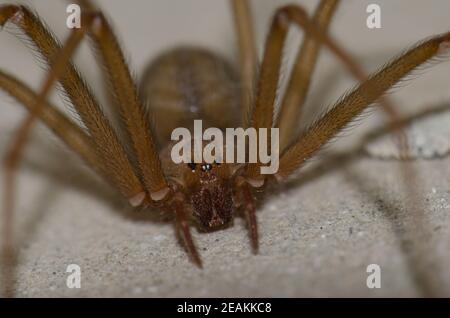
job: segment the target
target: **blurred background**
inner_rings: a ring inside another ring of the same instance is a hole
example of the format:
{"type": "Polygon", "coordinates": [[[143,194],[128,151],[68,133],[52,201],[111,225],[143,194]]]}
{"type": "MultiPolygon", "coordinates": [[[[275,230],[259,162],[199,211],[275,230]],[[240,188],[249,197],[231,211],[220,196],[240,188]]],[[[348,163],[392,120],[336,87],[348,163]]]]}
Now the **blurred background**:
{"type": "MultiPolygon", "coordinates": [[[[403,203],[408,198],[401,185],[397,162],[365,157],[354,164],[278,193],[267,200],[258,213],[261,231],[261,253],[255,257],[251,253],[244,221],[237,219],[233,228],[209,234],[193,232],[204,261],[204,270],[195,269],[176,240],[171,223],[149,220],[146,212],[130,211],[109,188],[91,174],[40,125],[35,127],[19,177],[16,231],[20,247],[18,296],[278,296],[450,296],[450,252],[449,201],[450,162],[448,157],[417,161],[422,183],[425,221],[412,237],[403,203]],[[73,263],[82,267],[82,289],[72,290],[65,286],[66,266],[73,263]],[[366,287],[366,267],[372,263],[380,264],[382,271],[382,288],[374,290],[366,287]]],[[[148,62],[166,49],[182,45],[206,47],[236,63],[237,52],[229,2],[222,0],[138,0],[126,1],[104,0],[98,2],[113,24],[135,75],[139,78],[148,62]]],[[[393,57],[420,40],[450,30],[450,2],[443,0],[387,0],[369,1],[343,0],[331,25],[330,33],[369,71],[373,71],[393,57]],[[371,2],[381,6],[381,29],[368,29],[366,8],[371,2]]],[[[450,102],[449,61],[434,66],[394,93],[391,97],[403,114],[450,102]]],[[[304,123],[309,122],[317,112],[332,103],[355,83],[345,70],[327,51],[323,49],[308,99],[304,123]]],[[[7,29],[0,33],[0,69],[13,74],[37,90],[45,73],[30,50],[7,29]]],[[[54,0],[13,2],[30,5],[61,40],[68,36],[66,2],[54,0]]],[[[311,12],[319,1],[251,0],[260,53],[273,12],[283,4],[297,2],[311,12]]],[[[25,114],[23,108],[0,91],[0,152],[2,156],[14,130],[25,114]]],[[[103,91],[103,78],[88,46],[85,42],[74,60],[106,109],[108,101],[103,91]]],[[[383,118],[377,111],[346,138],[333,144],[333,149],[350,146],[359,140],[364,132],[379,124],[383,118]]],[[[293,30],[289,33],[282,81],[286,79],[302,37],[301,32],[293,30]]],[[[63,104],[55,93],[52,99],[58,106],[63,104]]],[[[436,126],[450,125],[448,121],[439,121],[436,126]]],[[[12,2],[0,0],[0,4],[12,2]]]]}

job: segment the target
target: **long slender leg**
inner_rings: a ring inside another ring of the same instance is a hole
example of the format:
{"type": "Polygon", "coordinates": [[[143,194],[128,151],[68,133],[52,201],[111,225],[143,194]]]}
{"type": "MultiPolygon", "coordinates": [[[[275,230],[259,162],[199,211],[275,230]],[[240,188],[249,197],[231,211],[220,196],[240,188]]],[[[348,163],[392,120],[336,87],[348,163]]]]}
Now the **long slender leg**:
{"type": "Polygon", "coordinates": [[[112,28],[100,10],[95,7],[90,1],[85,0],[81,2],[83,12],[87,14],[93,14],[95,20],[90,29],[89,35],[92,37],[97,47],[105,67],[107,77],[112,86],[114,93],[119,105],[123,120],[133,143],[135,153],[138,161],[144,184],[150,193],[151,198],[158,200],[163,198],[168,194],[169,189],[162,170],[161,164],[149,126],[149,121],[146,115],[144,107],[138,96],[136,87],[127,65],[122,51],[112,28]]]}
{"type": "Polygon", "coordinates": [[[450,33],[432,38],[424,42],[416,47],[408,51],[376,73],[350,93],[346,95],[329,111],[290,147],[286,151],[282,156],[280,160],[279,170],[276,176],[279,179],[286,177],[297,169],[343,128],[366,108],[378,99],[390,88],[416,68],[434,57],[449,51],[450,49],[450,33]]]}
{"type": "MultiPolygon", "coordinates": [[[[304,9],[296,5],[288,5],[277,10],[272,23],[266,43],[258,85],[258,89],[256,97],[255,106],[253,110],[253,126],[256,128],[272,128],[273,122],[274,104],[278,83],[282,55],[282,51],[284,43],[290,24],[293,23],[302,29],[317,41],[324,44],[335,56],[339,58],[354,76],[362,81],[367,78],[362,70],[336,42],[325,33],[320,30],[314,23],[308,19],[307,14],[304,9]]],[[[258,176],[260,163],[252,163],[247,166],[246,173],[250,181],[257,179],[256,184],[263,184],[263,176],[258,176]]]]}
{"type": "MultiPolygon", "coordinates": [[[[124,197],[131,199],[144,193],[142,185],[134,172],[122,146],[87,85],[83,80],[73,65],[64,61],[77,46],[69,46],[61,52],[61,47],[50,32],[45,28],[41,21],[24,6],[6,5],[0,7],[0,25],[4,25],[8,21],[14,23],[22,29],[29,38],[33,41],[40,53],[44,56],[48,63],[55,61],[56,66],[65,65],[64,72],[60,79],[62,85],[84,123],[88,129],[96,148],[97,154],[108,172],[110,177],[117,186],[124,197]]],[[[6,171],[9,176],[13,173],[20,157],[21,148],[25,143],[27,135],[36,115],[40,112],[43,106],[42,102],[34,108],[35,112],[25,120],[19,131],[18,138],[13,145],[9,159],[6,163],[6,171]]],[[[58,74],[51,72],[43,86],[43,90],[38,99],[40,101],[44,100],[58,74]]],[[[82,28],[76,31],[69,36],[68,45],[78,42],[84,29],[82,28]]],[[[55,71],[60,71],[57,66],[55,71]]]]}
{"type": "Polygon", "coordinates": [[[176,225],[179,232],[183,240],[184,244],[191,259],[198,267],[202,268],[202,264],[201,259],[198,253],[192,238],[190,231],[189,225],[186,214],[184,210],[183,204],[183,200],[181,198],[177,199],[177,197],[174,201],[174,208],[176,215],[176,225]]]}
{"type": "Polygon", "coordinates": [[[257,253],[259,248],[258,231],[256,215],[256,206],[254,198],[248,183],[243,183],[242,187],[245,213],[249,230],[253,253],[257,253]]]}
{"type": "MultiPolygon", "coordinates": [[[[76,153],[80,155],[90,167],[106,176],[107,174],[98,158],[88,135],[61,112],[47,102],[38,117],[76,153]]],[[[1,278],[1,294],[7,297],[12,297],[14,293],[15,269],[17,257],[13,236],[13,205],[14,201],[12,189],[14,179],[9,175],[6,181],[7,185],[4,200],[5,207],[3,211],[2,238],[2,242],[1,265],[2,269],[1,278]]],[[[30,111],[32,111],[38,96],[28,87],[18,80],[11,76],[0,71],[0,89],[5,91],[23,105],[30,111]]]]}
{"type": "MultiPolygon", "coordinates": [[[[285,94],[281,103],[280,112],[278,116],[276,125],[280,130],[280,150],[284,149],[295,137],[298,133],[298,125],[300,114],[306,98],[307,93],[309,89],[312,76],[316,65],[321,43],[317,41],[315,37],[309,33],[305,33],[303,42],[295,61],[287,87],[285,94]]],[[[313,16],[312,20],[320,31],[324,33],[326,32],[333,17],[340,0],[322,0],[317,7],[313,16]]]]}
{"type": "MultiPolygon", "coordinates": [[[[47,102],[46,102],[38,117],[59,137],[65,142],[67,146],[82,157],[84,161],[97,171],[102,171],[103,166],[96,154],[94,147],[88,135],[70,119],[55,107],[47,102]]],[[[37,94],[32,91],[29,87],[14,77],[1,71],[0,72],[0,89],[5,91],[32,112],[38,98],[37,94]]]]}
{"type": "MultiPolygon", "coordinates": [[[[294,140],[298,134],[298,123],[310,84],[313,71],[314,71],[320,47],[320,43],[314,34],[306,32],[304,42],[297,56],[286,91],[281,104],[279,115],[277,119],[276,126],[280,128],[280,149],[283,150],[294,140]]],[[[339,3],[339,0],[322,0],[318,6],[312,20],[320,33],[326,34],[327,29],[339,3]]],[[[337,57],[355,77],[360,83],[367,79],[367,75],[363,69],[350,54],[336,43],[331,36],[328,36],[328,41],[337,57]]],[[[399,122],[400,116],[393,104],[386,97],[382,97],[380,103],[383,111],[388,115],[392,125],[392,130],[398,132],[397,136],[399,141],[402,154],[406,155],[408,151],[407,139],[400,127],[392,123],[399,122]]]]}
{"type": "Polygon", "coordinates": [[[254,33],[253,28],[253,24],[249,2],[246,0],[232,0],[231,3],[234,16],[235,28],[238,39],[239,57],[240,61],[241,95],[241,123],[244,128],[250,126],[250,116],[256,77],[257,63],[257,53],[254,33]]]}
{"type": "MultiPolygon", "coordinates": [[[[278,85],[283,48],[288,30],[291,23],[295,23],[306,31],[310,36],[314,36],[317,42],[323,42],[334,52],[335,47],[329,38],[322,32],[307,18],[307,14],[303,8],[295,5],[290,5],[278,9],[274,16],[266,41],[261,68],[259,75],[255,105],[253,109],[252,124],[256,129],[263,128],[272,128],[274,120],[274,104],[278,85]]],[[[252,163],[247,166],[245,173],[248,179],[255,184],[263,184],[264,178],[259,175],[259,169],[260,163],[252,163]]]]}
{"type": "Polygon", "coordinates": [[[0,7],[0,26],[4,25],[8,20],[20,26],[34,42],[49,64],[53,65],[42,88],[42,92],[37,96],[31,109],[31,114],[26,118],[21,126],[4,163],[5,170],[4,233],[2,256],[4,262],[5,296],[12,296],[14,280],[15,256],[12,229],[15,180],[14,175],[30,130],[36,117],[40,117],[46,105],[46,98],[54,83],[65,70],[66,74],[61,79],[62,84],[85,124],[89,130],[96,147],[98,158],[100,158],[105,169],[119,190],[126,198],[130,198],[130,203],[141,203],[136,201],[136,195],[139,196],[139,201],[143,201],[145,197],[143,187],[135,174],[125,153],[115,134],[86,85],[71,64],[67,62],[81,39],[81,34],[77,31],[73,32],[62,50],[49,32],[35,16],[25,7],[8,5],[0,7]]]}

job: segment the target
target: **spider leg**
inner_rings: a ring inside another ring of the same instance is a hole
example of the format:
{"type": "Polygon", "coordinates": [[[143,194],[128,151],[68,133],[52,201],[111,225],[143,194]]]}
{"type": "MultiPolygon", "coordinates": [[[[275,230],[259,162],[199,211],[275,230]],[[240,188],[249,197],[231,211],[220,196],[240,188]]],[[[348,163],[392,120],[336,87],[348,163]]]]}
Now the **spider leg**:
{"type": "Polygon", "coordinates": [[[194,263],[200,268],[202,268],[202,262],[194,243],[192,237],[190,230],[189,224],[187,218],[183,205],[183,201],[179,199],[174,199],[174,206],[176,217],[176,225],[178,232],[181,236],[184,244],[189,256],[193,263],[194,263]]]}
{"type": "MultiPolygon", "coordinates": [[[[281,102],[280,111],[277,120],[276,125],[280,130],[280,149],[283,150],[290,143],[297,133],[300,114],[304,105],[318,57],[321,45],[312,34],[306,32],[304,36],[304,40],[298,53],[287,85],[286,91],[281,102]]],[[[317,7],[313,16],[312,20],[320,31],[324,33],[328,31],[327,30],[336,10],[339,0],[322,0],[317,7]]]]}
{"type": "MultiPolygon", "coordinates": [[[[334,46],[330,39],[312,22],[310,22],[304,9],[295,5],[291,5],[279,8],[275,14],[267,37],[257,85],[257,91],[252,116],[252,124],[254,128],[271,128],[274,124],[274,105],[278,84],[282,57],[282,53],[288,30],[291,23],[295,23],[309,34],[315,38],[317,42],[323,42],[334,52],[334,46]]],[[[259,170],[260,162],[247,165],[245,173],[248,179],[257,180],[256,184],[263,184],[264,178],[259,175],[259,170]]],[[[331,6],[328,10],[333,10],[331,6]]]]}
{"type": "Polygon", "coordinates": [[[256,207],[255,200],[251,191],[250,187],[247,183],[243,183],[242,188],[242,192],[244,203],[244,208],[248,226],[252,247],[253,253],[257,254],[259,248],[258,231],[256,213],[256,207]]]}
{"type": "MultiPolygon", "coordinates": [[[[321,41],[328,47],[335,56],[360,83],[364,82],[369,76],[358,63],[355,58],[331,36],[326,33],[326,29],[340,1],[331,1],[323,0],[319,5],[311,23],[315,24],[315,32],[313,25],[305,29],[305,33],[306,39],[297,57],[280,109],[280,113],[278,118],[276,124],[280,129],[280,149],[283,150],[293,141],[298,134],[298,124],[301,113],[301,109],[304,104],[320,46],[321,41]]],[[[389,118],[392,132],[396,132],[396,136],[400,149],[401,155],[404,159],[408,153],[408,147],[407,138],[403,130],[404,126],[399,125],[401,116],[391,101],[385,96],[381,96],[379,102],[382,110],[389,118]]],[[[302,27],[300,23],[297,24],[302,27]]]]}
{"type": "MultiPolygon", "coordinates": [[[[330,36],[326,32],[333,16],[336,11],[339,0],[322,0],[318,6],[312,19],[310,29],[314,24],[317,32],[311,32],[299,22],[297,25],[305,29],[305,39],[300,49],[287,86],[286,92],[281,103],[280,111],[277,119],[275,125],[280,128],[280,149],[283,150],[293,141],[298,134],[298,124],[302,109],[304,105],[314,69],[316,64],[321,42],[320,37],[340,61],[356,79],[362,82],[367,79],[367,75],[364,70],[351,55],[330,36]]],[[[393,123],[399,121],[400,115],[390,100],[386,97],[381,97],[380,102],[383,111],[389,116],[392,126],[392,130],[400,132],[397,135],[403,155],[406,155],[408,148],[406,136],[400,129],[404,127],[394,125],[393,123]]]]}
{"type": "Polygon", "coordinates": [[[134,147],[134,151],[136,155],[142,177],[143,182],[152,198],[158,201],[166,197],[169,192],[169,188],[164,175],[159,157],[149,125],[149,121],[146,115],[142,101],[138,97],[136,86],[126,62],[121,48],[115,35],[112,28],[101,11],[94,6],[90,1],[85,0],[80,2],[83,11],[89,16],[93,17],[92,23],[88,26],[89,30],[89,34],[92,38],[99,52],[106,71],[106,75],[113,88],[114,94],[118,102],[122,116],[124,122],[134,147]]]}
{"type": "MultiPolygon", "coordinates": [[[[102,171],[103,167],[95,151],[89,135],[85,133],[82,129],[64,114],[48,102],[44,102],[44,106],[38,115],[40,120],[54,132],[56,136],[60,137],[70,149],[80,155],[85,162],[95,170],[106,174],[106,171],[102,171]]],[[[22,82],[13,76],[0,71],[0,88],[6,92],[27,108],[31,113],[36,105],[35,101],[38,99],[38,95],[22,82]]]]}
{"type": "Polygon", "coordinates": [[[250,5],[247,0],[231,0],[234,18],[235,30],[238,40],[240,66],[241,98],[241,124],[244,129],[250,125],[250,119],[251,109],[257,69],[257,63],[258,63],[256,46],[250,5]]]}
{"type": "Polygon", "coordinates": [[[370,77],[351,92],[340,99],[330,111],[329,111],[320,119],[303,135],[298,138],[296,142],[285,151],[280,159],[278,172],[275,176],[279,179],[285,178],[301,166],[306,160],[312,156],[325,144],[358,115],[365,109],[378,99],[389,89],[412,71],[434,57],[449,51],[450,43],[450,32],[430,39],[409,50],[370,77]]]}
{"type": "MultiPolygon", "coordinates": [[[[365,73],[343,48],[317,26],[315,22],[309,20],[306,12],[302,7],[295,5],[288,5],[277,10],[272,23],[266,42],[260,74],[257,93],[253,113],[253,126],[256,128],[269,128],[273,126],[274,105],[278,84],[282,54],[282,52],[289,26],[293,23],[302,29],[317,42],[322,43],[341,61],[354,76],[362,82],[367,78],[365,73]]],[[[251,179],[260,179],[258,169],[260,163],[248,164],[246,171],[246,175],[251,179]]],[[[390,104],[383,100],[382,105],[390,114],[394,114],[395,112],[390,104]]],[[[292,109],[296,105],[290,104],[289,109],[292,109]]],[[[282,121],[278,120],[279,126],[283,126],[282,121]]],[[[260,185],[264,182],[256,182],[260,185]]],[[[331,6],[326,9],[332,10],[331,6]]],[[[288,142],[284,139],[285,144],[288,142]]],[[[395,120],[399,116],[395,116],[395,120]]]]}
{"type": "MultiPolygon", "coordinates": [[[[45,58],[48,64],[53,65],[44,83],[40,94],[33,96],[33,105],[29,107],[31,112],[21,125],[4,162],[5,179],[4,202],[4,226],[6,230],[4,234],[2,256],[5,263],[4,274],[5,279],[5,296],[13,296],[14,268],[16,256],[14,249],[12,228],[15,181],[15,173],[30,131],[36,118],[44,118],[53,112],[47,109],[46,99],[55,81],[59,79],[69,97],[89,131],[95,146],[96,155],[89,154],[88,156],[95,166],[104,166],[101,171],[107,171],[108,175],[124,197],[129,198],[131,204],[138,204],[135,197],[139,195],[139,201],[144,201],[145,197],[143,188],[130,163],[120,142],[87,86],[69,60],[82,37],[82,32],[76,30],[72,33],[63,49],[59,45],[52,35],[43,25],[25,6],[3,5],[0,9],[0,27],[9,21],[20,27],[30,38],[45,58]],[[99,158],[101,165],[95,158],[99,158]]],[[[26,89],[20,93],[20,87],[9,91],[13,94],[26,94],[26,89]]],[[[77,140],[82,145],[83,136],[77,140]]],[[[77,138],[76,133],[71,136],[77,138]]],[[[19,100],[21,96],[16,96],[19,100]]]]}
{"type": "Polygon", "coordinates": [[[0,25],[4,25],[8,20],[20,27],[36,46],[39,51],[52,66],[33,108],[34,112],[25,119],[19,130],[5,161],[6,174],[12,176],[20,159],[22,149],[26,142],[28,134],[35,120],[39,115],[44,107],[46,98],[55,81],[59,80],[88,130],[98,156],[105,167],[104,171],[108,171],[108,175],[124,197],[132,201],[137,196],[141,196],[145,191],[114,131],[88,87],[69,60],[73,52],[77,47],[83,36],[86,28],[76,29],[71,33],[63,49],[54,38],[50,31],[45,28],[41,21],[24,6],[6,5],[0,7],[0,25]]]}
{"type": "MultiPolygon", "coordinates": [[[[86,133],[56,108],[47,102],[38,117],[76,153],[80,155],[89,166],[107,176],[106,171],[102,171],[103,167],[97,156],[89,137],[86,133]]],[[[5,207],[3,211],[2,244],[2,252],[1,256],[2,266],[2,294],[7,297],[13,297],[13,293],[15,276],[15,267],[17,256],[14,244],[12,228],[13,229],[14,194],[13,189],[15,180],[11,174],[5,174],[7,186],[5,189],[4,198],[5,207]]],[[[38,97],[31,89],[14,77],[0,71],[0,89],[5,91],[32,112],[38,97]]]]}

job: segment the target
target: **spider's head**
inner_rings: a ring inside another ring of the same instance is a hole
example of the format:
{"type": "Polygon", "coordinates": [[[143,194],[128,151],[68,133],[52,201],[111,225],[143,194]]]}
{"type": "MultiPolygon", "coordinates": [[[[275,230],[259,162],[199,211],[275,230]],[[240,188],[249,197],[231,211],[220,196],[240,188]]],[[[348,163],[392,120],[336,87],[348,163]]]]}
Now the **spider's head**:
{"type": "Polygon", "coordinates": [[[227,167],[220,167],[226,165],[214,164],[206,164],[189,164],[188,166],[196,180],[192,187],[191,196],[191,202],[193,210],[193,214],[197,221],[202,225],[205,230],[211,230],[224,227],[232,221],[233,215],[233,193],[227,179],[223,175],[223,170],[227,167]]]}

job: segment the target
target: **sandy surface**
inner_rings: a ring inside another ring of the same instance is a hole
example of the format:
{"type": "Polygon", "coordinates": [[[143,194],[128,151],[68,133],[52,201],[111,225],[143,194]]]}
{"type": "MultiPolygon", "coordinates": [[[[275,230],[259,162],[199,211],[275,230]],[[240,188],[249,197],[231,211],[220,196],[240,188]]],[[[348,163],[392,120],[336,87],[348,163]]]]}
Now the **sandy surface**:
{"type": "MultiPolygon", "coordinates": [[[[47,296],[288,296],[450,296],[450,157],[417,160],[414,166],[419,184],[412,193],[405,189],[401,166],[396,160],[383,160],[362,155],[346,161],[339,159],[335,168],[325,165],[316,173],[300,173],[300,182],[288,184],[266,198],[258,213],[261,236],[260,254],[251,254],[245,223],[242,219],[236,219],[232,228],[209,234],[193,232],[204,262],[203,271],[194,267],[177,241],[171,223],[156,221],[150,211],[133,211],[111,190],[68,154],[42,126],[36,128],[19,176],[19,197],[15,229],[20,252],[18,271],[17,296],[47,296]],[[368,289],[366,285],[368,264],[378,264],[381,269],[381,289],[368,289]],[[81,268],[81,289],[69,289],[66,285],[68,264],[78,264],[81,268]]],[[[123,1],[101,1],[113,20],[138,74],[148,60],[166,47],[186,43],[207,46],[233,58],[233,37],[227,3],[219,1],[175,1],[136,1],[136,6],[125,8],[123,1]]],[[[406,47],[427,36],[450,29],[448,1],[432,1],[433,5],[418,1],[376,1],[382,5],[383,28],[379,30],[367,30],[365,8],[370,1],[348,1],[342,5],[333,24],[333,34],[360,59],[370,71],[406,47]]],[[[396,92],[393,98],[403,113],[450,104],[449,72],[450,66],[448,62],[435,67],[396,92]]],[[[326,53],[321,58],[309,102],[310,113],[320,105],[326,106],[353,84],[341,67],[326,53]]],[[[0,68],[12,72],[37,88],[42,75],[28,50],[12,36],[2,31],[0,35],[0,68]]],[[[24,114],[9,98],[0,94],[0,154],[4,153],[12,131],[24,114]]],[[[62,37],[65,33],[65,7],[50,1],[40,1],[36,9],[62,37]]],[[[100,94],[102,82],[88,50],[83,48],[77,60],[82,71],[100,94]]],[[[275,3],[258,0],[255,7],[260,43],[275,3]]],[[[329,153],[341,150],[357,141],[363,132],[377,123],[381,116],[375,114],[342,142],[335,143],[329,153]]],[[[300,36],[293,31],[288,52],[294,51],[300,36]]],[[[307,8],[312,8],[317,1],[305,1],[307,8]]]]}

